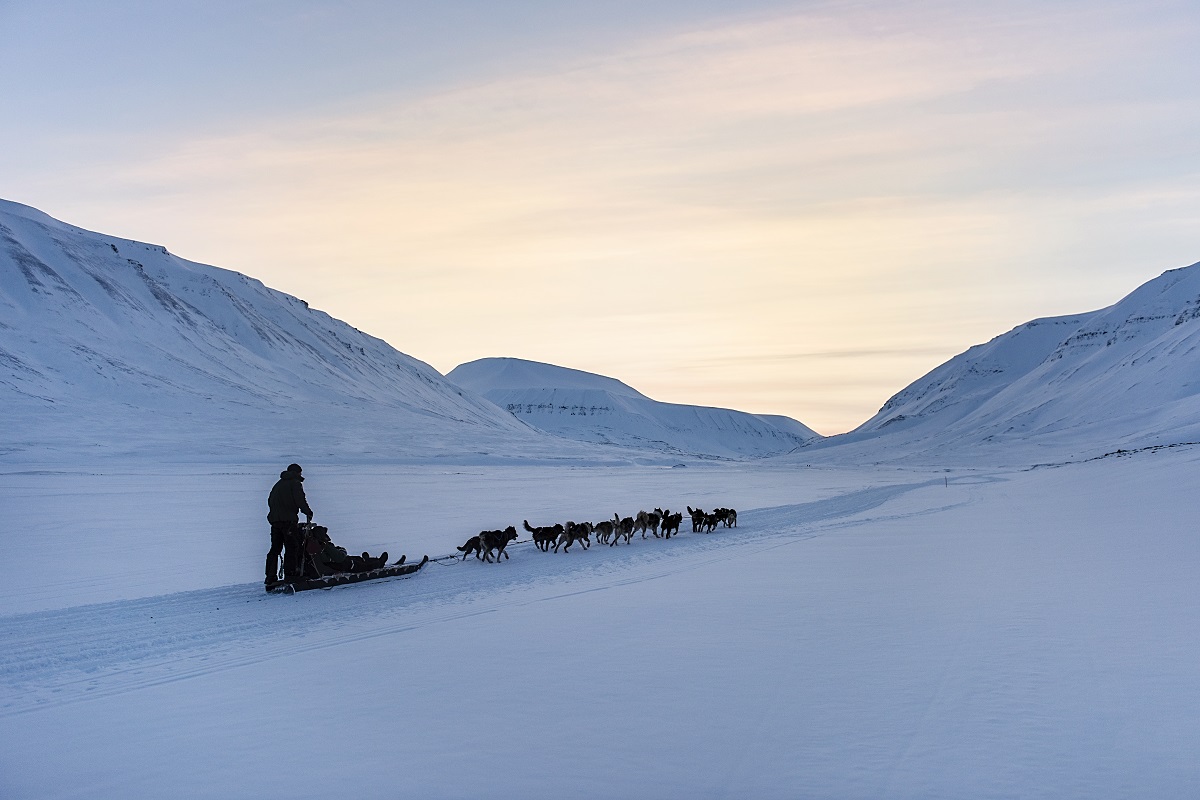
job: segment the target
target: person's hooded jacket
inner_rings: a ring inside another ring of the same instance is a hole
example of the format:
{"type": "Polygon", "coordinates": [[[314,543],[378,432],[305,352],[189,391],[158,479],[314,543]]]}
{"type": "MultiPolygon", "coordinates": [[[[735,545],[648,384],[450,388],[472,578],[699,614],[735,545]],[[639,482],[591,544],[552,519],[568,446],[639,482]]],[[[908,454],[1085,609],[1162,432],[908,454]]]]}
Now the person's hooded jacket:
{"type": "Polygon", "coordinates": [[[307,502],[302,484],[303,478],[300,473],[289,471],[284,471],[270,492],[268,500],[269,513],[266,520],[271,523],[290,522],[295,523],[299,521],[299,513],[304,512],[310,519],[313,513],[307,502]]]}

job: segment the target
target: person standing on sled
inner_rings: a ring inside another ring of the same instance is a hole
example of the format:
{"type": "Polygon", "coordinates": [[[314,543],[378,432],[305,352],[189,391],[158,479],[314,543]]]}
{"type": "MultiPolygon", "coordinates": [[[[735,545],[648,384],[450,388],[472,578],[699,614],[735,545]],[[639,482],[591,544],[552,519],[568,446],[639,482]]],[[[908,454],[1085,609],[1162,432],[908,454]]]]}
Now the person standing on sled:
{"type": "Polygon", "coordinates": [[[269,511],[267,519],[271,526],[271,545],[265,564],[267,585],[278,581],[279,558],[282,551],[285,581],[300,578],[303,561],[299,536],[299,513],[304,512],[308,522],[312,522],[313,512],[307,502],[303,488],[302,468],[297,464],[290,464],[270,492],[268,500],[269,511]]]}

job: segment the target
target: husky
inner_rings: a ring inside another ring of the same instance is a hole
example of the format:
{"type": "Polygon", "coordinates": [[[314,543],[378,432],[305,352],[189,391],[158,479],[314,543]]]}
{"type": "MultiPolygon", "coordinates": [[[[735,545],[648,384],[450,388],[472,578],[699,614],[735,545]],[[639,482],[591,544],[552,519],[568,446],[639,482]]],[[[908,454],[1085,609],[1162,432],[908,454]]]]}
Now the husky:
{"type": "Polygon", "coordinates": [[[639,511],[635,520],[635,531],[640,531],[645,540],[647,528],[657,538],[661,538],[658,529],[660,518],[658,514],[653,512],[639,511]]]}
{"type": "Polygon", "coordinates": [[[463,560],[474,551],[477,558],[481,558],[482,549],[480,536],[476,535],[469,538],[463,546],[457,547],[457,550],[464,553],[463,560]]]}
{"type": "Polygon", "coordinates": [[[610,520],[604,520],[593,525],[593,530],[597,537],[597,543],[605,544],[609,544],[615,530],[614,521],[610,520]]]}
{"type": "Polygon", "coordinates": [[[677,535],[679,531],[679,527],[682,520],[682,514],[678,512],[671,514],[669,509],[662,511],[656,509],[662,516],[661,528],[664,538],[670,538],[672,534],[677,535]]]}
{"type": "Polygon", "coordinates": [[[615,536],[610,546],[618,544],[621,538],[625,538],[626,543],[630,543],[633,535],[635,522],[632,517],[621,518],[618,514],[614,513],[614,530],[615,536]]]}
{"type": "Polygon", "coordinates": [[[502,530],[484,531],[479,535],[482,552],[482,558],[485,562],[492,563],[492,554],[495,550],[497,564],[502,554],[506,560],[510,557],[506,550],[507,543],[515,540],[519,537],[513,525],[502,530]]]}
{"type": "Polygon", "coordinates": [[[590,541],[589,537],[592,530],[592,523],[585,522],[576,524],[572,521],[568,521],[558,541],[554,546],[553,551],[557,553],[559,546],[563,546],[563,552],[566,553],[571,545],[577,541],[581,542],[585,550],[590,547],[590,541]]]}
{"type": "Polygon", "coordinates": [[[693,533],[700,532],[704,524],[705,512],[699,508],[693,509],[689,506],[687,506],[687,510],[691,518],[693,533]]]}
{"type": "Polygon", "coordinates": [[[526,519],[523,524],[525,529],[532,534],[532,537],[536,547],[543,551],[548,552],[564,531],[562,524],[556,524],[552,526],[540,527],[532,527],[526,519]]]}

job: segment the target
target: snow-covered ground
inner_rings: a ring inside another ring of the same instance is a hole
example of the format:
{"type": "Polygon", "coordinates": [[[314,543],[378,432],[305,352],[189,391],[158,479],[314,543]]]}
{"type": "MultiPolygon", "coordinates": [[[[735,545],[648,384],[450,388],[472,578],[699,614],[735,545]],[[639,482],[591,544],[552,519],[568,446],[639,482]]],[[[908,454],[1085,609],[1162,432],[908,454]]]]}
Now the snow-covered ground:
{"type": "Polygon", "coordinates": [[[1181,447],[1058,467],[1004,471],[992,469],[807,468],[763,463],[685,468],[442,468],[304,464],[310,501],[337,541],[351,548],[441,556],[480,528],[626,514],[651,505],[737,506],[739,528],[658,540],[549,555],[519,543],[506,563],[436,562],[412,577],[287,596],[265,596],[259,571],[267,545],[264,497],[275,475],[270,468],[25,471],[0,474],[10,568],[0,601],[0,797],[727,798],[1193,797],[1200,795],[1200,602],[1194,496],[1200,448],[1181,447]]]}

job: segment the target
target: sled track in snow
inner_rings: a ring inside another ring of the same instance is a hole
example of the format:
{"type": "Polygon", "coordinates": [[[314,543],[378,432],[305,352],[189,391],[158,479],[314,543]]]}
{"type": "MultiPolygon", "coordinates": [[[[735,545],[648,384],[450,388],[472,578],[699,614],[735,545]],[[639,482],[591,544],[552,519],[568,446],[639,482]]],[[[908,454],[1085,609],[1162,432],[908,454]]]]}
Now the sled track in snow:
{"type": "MultiPolygon", "coordinates": [[[[723,559],[743,557],[795,544],[855,522],[852,518],[913,490],[941,484],[940,480],[866,489],[806,504],[749,510],[740,514],[739,527],[702,534],[684,532],[671,540],[635,538],[631,544],[610,547],[594,543],[586,552],[577,544],[568,554],[540,553],[528,541],[510,547],[512,558],[500,564],[485,564],[472,558],[412,575],[292,595],[265,595],[260,584],[246,584],[0,618],[0,718],[195,678],[248,665],[477,616],[653,580],[690,571],[723,559]]],[[[909,517],[943,510],[943,506],[897,516],[909,517]]]]}

